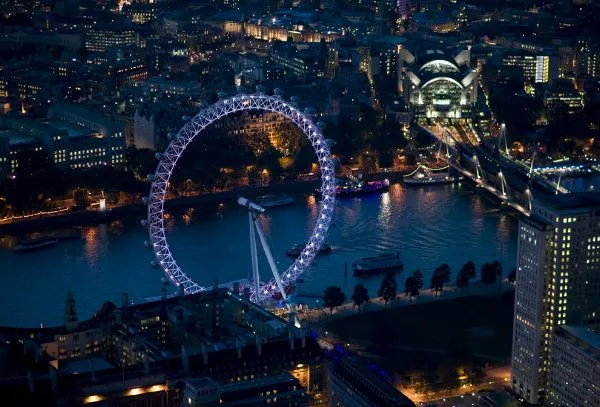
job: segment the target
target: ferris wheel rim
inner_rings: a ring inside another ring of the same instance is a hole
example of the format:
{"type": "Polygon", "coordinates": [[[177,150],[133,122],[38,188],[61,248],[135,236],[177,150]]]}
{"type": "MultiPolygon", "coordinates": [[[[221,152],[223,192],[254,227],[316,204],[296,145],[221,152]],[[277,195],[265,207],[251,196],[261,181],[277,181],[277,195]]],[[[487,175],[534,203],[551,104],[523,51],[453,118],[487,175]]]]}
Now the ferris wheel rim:
{"type": "MultiPolygon", "coordinates": [[[[164,225],[164,203],[171,175],[188,144],[192,141],[214,122],[233,113],[253,110],[278,113],[295,124],[309,140],[317,156],[321,177],[321,201],[318,216],[313,230],[303,251],[281,275],[283,286],[292,284],[309,269],[312,262],[324,241],[331,222],[335,201],[335,170],[333,161],[330,156],[330,148],[319,127],[308,117],[291,104],[278,97],[261,94],[243,94],[223,99],[201,110],[172,137],[165,152],[156,154],[159,161],[154,174],[149,176],[151,183],[150,194],[147,200],[148,209],[147,218],[144,222],[148,229],[151,247],[153,251],[156,265],[161,268],[171,283],[188,294],[208,290],[194,281],[178,265],[171,251],[168,243],[164,225]]],[[[251,294],[254,301],[261,301],[271,296],[278,291],[276,280],[272,277],[269,281],[261,282],[258,293],[250,284],[251,294]]]]}

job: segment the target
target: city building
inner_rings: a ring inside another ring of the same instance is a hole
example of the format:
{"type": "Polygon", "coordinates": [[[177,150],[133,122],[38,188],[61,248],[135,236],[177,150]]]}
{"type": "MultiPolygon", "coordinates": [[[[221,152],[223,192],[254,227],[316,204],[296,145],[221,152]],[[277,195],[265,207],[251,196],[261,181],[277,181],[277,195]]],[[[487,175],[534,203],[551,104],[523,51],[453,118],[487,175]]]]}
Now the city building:
{"type": "Polygon", "coordinates": [[[397,0],[397,7],[398,17],[401,21],[405,21],[409,19],[410,17],[410,12],[411,4],[409,0],[397,0]]]}
{"type": "Polygon", "coordinates": [[[109,74],[114,80],[114,89],[118,90],[123,87],[141,83],[148,78],[148,70],[146,64],[138,59],[128,59],[126,60],[120,60],[109,65],[109,74]]]}
{"type": "Polygon", "coordinates": [[[271,49],[269,56],[270,60],[274,63],[281,66],[285,69],[284,73],[288,73],[302,77],[308,76],[309,77],[324,77],[328,71],[328,55],[327,47],[324,43],[314,44],[303,44],[282,42],[274,45],[271,49]]]}
{"type": "Polygon", "coordinates": [[[583,78],[587,77],[596,78],[600,77],[600,44],[597,43],[586,38],[580,38],[577,42],[575,52],[575,58],[576,72],[578,77],[583,78]]]}
{"type": "Polygon", "coordinates": [[[374,371],[354,357],[347,356],[331,362],[329,366],[329,406],[340,407],[369,407],[378,406],[401,407],[415,407],[414,403],[400,392],[393,385],[382,378],[374,371]]]}
{"type": "Polygon", "coordinates": [[[469,50],[463,50],[453,57],[446,52],[436,48],[427,48],[414,55],[409,51],[405,49],[401,51],[401,89],[405,100],[412,108],[416,117],[437,118],[469,118],[478,97],[478,74],[477,70],[469,68],[469,50]]]}
{"type": "Polygon", "coordinates": [[[288,25],[282,26],[278,24],[277,17],[267,17],[258,21],[244,22],[228,20],[220,22],[225,33],[238,35],[268,41],[275,41],[310,42],[331,42],[341,37],[341,33],[316,29],[312,27],[303,25],[288,25]]]}
{"type": "Polygon", "coordinates": [[[549,113],[558,108],[564,108],[568,114],[572,114],[580,112],[583,108],[583,95],[576,89],[573,81],[568,79],[558,79],[551,82],[546,88],[544,95],[544,104],[549,113]]]}
{"type": "Polygon", "coordinates": [[[600,227],[598,221],[600,217],[600,196],[594,192],[558,195],[546,201],[534,200],[531,217],[520,219],[518,233],[517,268],[511,372],[513,389],[530,404],[537,404],[548,397],[548,378],[554,368],[552,364],[553,352],[553,334],[556,328],[565,324],[578,325],[597,323],[600,319],[600,227]]]}
{"type": "Polygon", "coordinates": [[[600,333],[585,328],[565,325],[555,329],[553,336],[552,359],[548,387],[548,398],[550,402],[556,405],[571,407],[580,406],[593,406],[600,405],[600,333]]]}
{"type": "Polygon", "coordinates": [[[258,404],[310,406],[325,405],[327,398],[327,367],[325,358],[315,338],[306,330],[294,327],[293,316],[286,321],[250,302],[247,289],[242,295],[232,294],[239,291],[239,285],[234,284],[232,292],[222,287],[191,295],[167,296],[164,289],[162,297],[135,305],[124,294],[120,308],[108,303],[90,320],[78,322],[75,316],[73,297],[69,295],[65,309],[65,326],[55,328],[0,328],[0,336],[9,343],[23,341],[26,355],[31,361],[32,370],[25,376],[0,383],[0,394],[10,399],[27,401],[32,405],[45,405],[59,400],[70,405],[127,406],[141,405],[158,406],[254,406],[258,404]],[[57,357],[47,353],[55,347],[65,350],[57,357]],[[53,346],[48,345],[47,337],[54,337],[53,346]],[[98,336],[92,329],[100,330],[98,336]]]}
{"type": "Polygon", "coordinates": [[[125,16],[129,17],[133,23],[138,24],[144,24],[152,22],[155,20],[159,12],[159,9],[156,3],[147,3],[136,2],[124,5],[122,12],[125,16]]]}
{"type": "Polygon", "coordinates": [[[115,46],[119,46],[132,44],[136,44],[136,34],[134,30],[117,24],[102,24],[91,28],[86,31],[84,42],[86,51],[99,52],[104,52],[111,47],[115,46]]]}
{"type": "Polygon", "coordinates": [[[73,104],[55,104],[49,109],[48,119],[37,119],[19,116],[5,116],[0,119],[0,128],[4,130],[0,144],[5,146],[0,148],[0,162],[5,171],[13,172],[19,167],[18,152],[26,150],[31,151],[45,150],[53,162],[60,168],[78,169],[109,165],[121,168],[125,162],[125,138],[122,125],[103,115],[73,104]]]}
{"type": "Polygon", "coordinates": [[[558,78],[559,72],[559,59],[558,55],[542,52],[536,53],[524,50],[506,50],[502,58],[502,66],[508,67],[512,66],[516,66],[522,69],[525,80],[534,83],[545,83],[558,78]]]}
{"type": "MultiPolygon", "coordinates": [[[[102,114],[76,104],[66,104],[56,103],[49,110],[48,116],[50,120],[49,124],[58,128],[64,128],[69,132],[68,145],[61,145],[62,149],[55,149],[54,153],[61,153],[69,158],[71,168],[77,168],[106,165],[121,167],[125,164],[125,154],[126,140],[122,124],[113,120],[102,114]]],[[[55,155],[55,160],[59,155],[55,155]]]]}

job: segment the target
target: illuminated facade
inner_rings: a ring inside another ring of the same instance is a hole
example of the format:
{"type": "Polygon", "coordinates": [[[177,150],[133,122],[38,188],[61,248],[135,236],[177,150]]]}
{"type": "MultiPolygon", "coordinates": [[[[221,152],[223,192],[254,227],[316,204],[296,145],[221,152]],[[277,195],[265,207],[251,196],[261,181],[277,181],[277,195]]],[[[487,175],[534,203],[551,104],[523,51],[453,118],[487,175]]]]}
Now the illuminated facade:
{"type": "Polygon", "coordinates": [[[4,164],[4,168],[14,172],[18,164],[16,156],[22,145],[33,146],[28,148],[43,148],[58,167],[74,169],[95,167],[109,165],[121,168],[125,163],[125,150],[126,144],[123,126],[103,115],[75,105],[65,104],[54,104],[49,111],[49,118],[41,120],[16,116],[6,116],[0,122],[0,127],[12,131],[8,144],[8,149],[0,147],[0,156],[5,155],[0,160],[0,164],[4,164]]]}
{"type": "Polygon", "coordinates": [[[566,79],[559,79],[554,81],[546,88],[544,96],[544,104],[547,110],[552,111],[555,107],[562,106],[566,107],[566,112],[569,114],[573,114],[581,111],[584,107],[583,94],[580,94],[575,87],[573,81],[566,79]]]}
{"type": "Polygon", "coordinates": [[[444,51],[437,49],[428,49],[416,56],[412,55],[409,51],[404,49],[400,52],[401,64],[401,87],[405,99],[410,105],[417,117],[438,118],[464,118],[470,116],[472,108],[477,101],[478,93],[478,72],[468,68],[468,57],[464,57],[469,51],[463,51],[455,57],[449,57],[444,51]]]}
{"type": "Polygon", "coordinates": [[[136,36],[134,30],[118,25],[104,25],[88,29],[85,35],[84,43],[86,50],[96,52],[105,52],[108,48],[119,45],[128,45],[136,43],[136,36]]]}
{"type": "Polygon", "coordinates": [[[518,50],[506,51],[501,62],[503,66],[515,66],[521,68],[526,81],[538,83],[545,83],[554,79],[558,78],[558,67],[559,59],[556,55],[540,53],[534,53],[518,50]]]}
{"type": "Polygon", "coordinates": [[[520,220],[519,231],[512,356],[512,388],[530,403],[535,404],[548,396],[548,376],[552,371],[553,344],[552,336],[556,327],[568,324],[598,323],[600,318],[600,201],[594,195],[585,194],[585,196],[561,196],[551,203],[534,202],[531,218],[520,220]]]}
{"type": "Polygon", "coordinates": [[[223,23],[223,28],[226,33],[235,34],[246,37],[250,37],[267,41],[288,41],[289,37],[294,42],[319,42],[323,40],[326,42],[331,42],[341,37],[341,33],[333,33],[329,32],[325,33],[311,30],[310,27],[305,27],[301,26],[290,28],[267,24],[260,22],[243,22],[227,21],[223,23]]]}

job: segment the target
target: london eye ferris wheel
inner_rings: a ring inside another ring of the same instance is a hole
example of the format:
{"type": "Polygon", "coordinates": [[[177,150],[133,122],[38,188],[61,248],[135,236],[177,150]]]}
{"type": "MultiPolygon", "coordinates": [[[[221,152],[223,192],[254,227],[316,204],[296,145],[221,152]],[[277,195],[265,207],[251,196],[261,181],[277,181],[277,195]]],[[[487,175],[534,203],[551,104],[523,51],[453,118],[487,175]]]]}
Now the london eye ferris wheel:
{"type": "Polygon", "coordinates": [[[154,174],[147,176],[151,182],[150,195],[143,200],[147,205],[147,218],[141,222],[148,228],[150,240],[148,244],[153,251],[155,259],[154,263],[164,272],[169,282],[188,294],[208,290],[204,286],[192,280],[186,272],[179,266],[170,249],[164,225],[164,204],[170,177],[186,147],[210,125],[223,117],[242,111],[255,111],[272,112],[282,115],[300,128],[312,145],[318,160],[321,178],[321,200],[318,216],[312,232],[302,252],[280,276],[279,281],[274,278],[266,281],[250,285],[251,297],[255,302],[260,302],[274,294],[281,289],[281,284],[285,287],[293,283],[308,269],[323,243],[331,222],[335,201],[335,171],[334,164],[330,156],[330,150],[319,126],[292,104],[285,101],[277,95],[272,96],[260,93],[238,95],[223,99],[203,109],[192,118],[175,134],[169,134],[170,143],[163,153],[157,153],[158,165],[154,174]]]}

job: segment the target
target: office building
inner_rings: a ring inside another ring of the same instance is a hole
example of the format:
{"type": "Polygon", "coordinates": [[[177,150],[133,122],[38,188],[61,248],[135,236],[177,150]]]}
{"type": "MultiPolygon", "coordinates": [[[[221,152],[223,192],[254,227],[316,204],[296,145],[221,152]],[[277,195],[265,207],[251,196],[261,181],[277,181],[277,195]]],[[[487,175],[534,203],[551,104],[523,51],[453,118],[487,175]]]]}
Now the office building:
{"type": "Polygon", "coordinates": [[[559,72],[559,56],[554,54],[541,52],[536,53],[523,50],[506,50],[501,61],[504,67],[516,66],[522,69],[525,80],[532,83],[545,83],[558,78],[559,72]]]}
{"type": "Polygon", "coordinates": [[[414,403],[400,392],[393,385],[382,378],[375,372],[356,358],[348,356],[331,362],[329,366],[329,406],[338,407],[369,407],[378,406],[401,407],[415,407],[414,403]]]}
{"type": "Polygon", "coordinates": [[[558,108],[565,108],[567,114],[574,114],[580,112],[583,108],[583,95],[576,89],[573,81],[568,79],[557,79],[547,86],[544,95],[544,104],[549,113],[558,108]]]}
{"type": "Polygon", "coordinates": [[[0,147],[0,169],[7,171],[14,172],[19,165],[18,152],[27,150],[32,151],[45,150],[52,161],[60,168],[78,169],[109,165],[121,168],[125,163],[125,137],[122,124],[114,121],[104,115],[73,104],[56,104],[49,108],[48,119],[36,119],[19,116],[4,116],[0,121],[0,127],[3,131],[0,136],[4,140],[0,142],[5,147],[0,147]]]}
{"type": "Polygon", "coordinates": [[[589,77],[594,78],[600,77],[600,44],[587,38],[581,38],[576,41],[575,56],[575,63],[576,73],[578,77],[583,78],[589,77]]]}
{"type": "Polygon", "coordinates": [[[133,29],[125,27],[121,25],[113,24],[102,24],[104,25],[95,26],[87,30],[85,36],[84,43],[86,51],[97,52],[104,52],[111,47],[116,46],[128,45],[136,43],[136,35],[133,29]]]}
{"type": "Polygon", "coordinates": [[[567,324],[579,325],[597,323],[600,317],[600,195],[596,193],[573,193],[556,196],[546,202],[537,200],[533,202],[532,215],[520,221],[518,231],[517,268],[512,355],[512,388],[529,403],[534,404],[547,399],[548,377],[552,370],[553,332],[557,327],[567,324]]]}
{"type": "Polygon", "coordinates": [[[580,406],[600,406],[600,334],[590,329],[566,325],[556,328],[553,337],[552,362],[549,375],[548,396],[549,401],[556,405],[571,407],[580,406]]]}
{"type": "Polygon", "coordinates": [[[16,343],[22,342],[30,371],[27,375],[0,382],[0,394],[11,400],[21,400],[28,405],[45,405],[62,401],[65,405],[128,406],[226,406],[283,405],[311,406],[324,405],[327,399],[326,361],[316,339],[305,330],[294,326],[293,319],[283,320],[251,302],[248,290],[238,296],[239,286],[234,283],[232,291],[216,287],[211,290],[191,295],[167,296],[166,289],[158,299],[132,305],[124,294],[120,308],[109,302],[91,320],[77,321],[72,295],[66,301],[64,326],[51,328],[0,328],[3,340],[16,343]],[[51,353],[57,348],[56,357],[51,353]]]}

